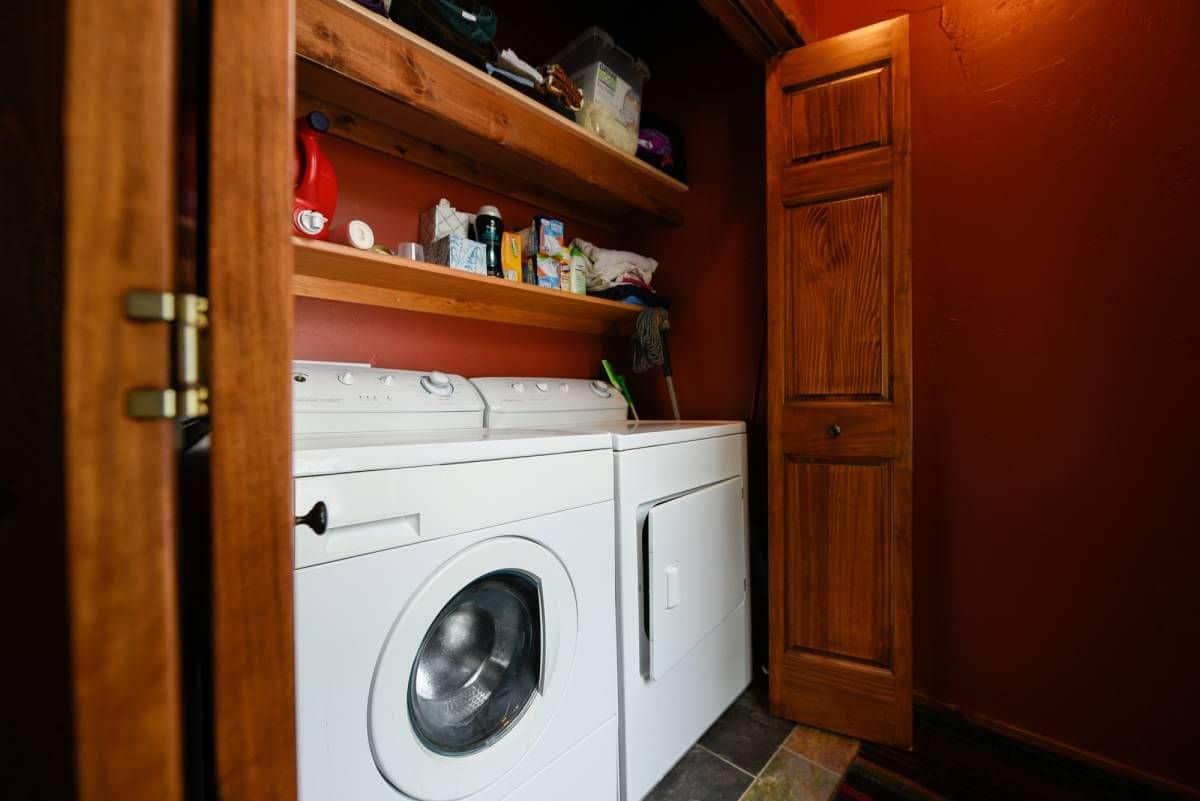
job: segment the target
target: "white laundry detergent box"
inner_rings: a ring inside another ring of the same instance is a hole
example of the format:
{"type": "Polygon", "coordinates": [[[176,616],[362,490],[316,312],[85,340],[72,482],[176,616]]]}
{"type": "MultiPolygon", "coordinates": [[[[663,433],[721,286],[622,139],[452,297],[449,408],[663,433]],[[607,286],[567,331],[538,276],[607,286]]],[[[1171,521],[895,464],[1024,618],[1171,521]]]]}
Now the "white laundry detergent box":
{"type": "Polygon", "coordinates": [[[446,236],[455,235],[465,238],[469,236],[469,227],[472,215],[459,211],[443,197],[437,205],[427,210],[420,215],[419,222],[419,233],[420,243],[427,247],[446,236]]]}
{"type": "Polygon", "coordinates": [[[458,234],[452,234],[440,238],[427,247],[426,258],[429,262],[486,276],[486,249],[483,243],[476,242],[458,234]]]}

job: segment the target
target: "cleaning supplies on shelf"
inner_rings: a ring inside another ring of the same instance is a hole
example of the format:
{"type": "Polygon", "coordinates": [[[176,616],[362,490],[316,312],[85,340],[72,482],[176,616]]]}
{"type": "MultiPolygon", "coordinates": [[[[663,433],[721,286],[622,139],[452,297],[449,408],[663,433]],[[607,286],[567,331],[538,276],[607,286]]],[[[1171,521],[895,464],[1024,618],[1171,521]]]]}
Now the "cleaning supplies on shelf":
{"type": "Polygon", "coordinates": [[[562,251],[557,254],[552,256],[537,254],[526,257],[532,266],[536,284],[544,288],[562,289],[562,272],[563,262],[561,257],[562,251]]]}
{"type": "Polygon", "coordinates": [[[570,260],[569,271],[569,291],[575,294],[586,295],[587,291],[586,266],[588,262],[587,258],[579,248],[572,244],[569,253],[570,260]]]}
{"type": "Polygon", "coordinates": [[[523,255],[554,255],[564,249],[565,231],[563,221],[539,215],[535,217],[531,226],[520,231],[523,255]]]}
{"type": "Polygon", "coordinates": [[[522,282],[522,257],[520,236],[516,233],[507,231],[502,234],[501,249],[501,268],[505,279],[516,282],[522,282]]]}
{"type": "Polygon", "coordinates": [[[531,226],[520,231],[523,258],[528,266],[524,276],[526,281],[546,288],[559,289],[564,288],[563,275],[563,264],[567,265],[568,273],[570,261],[569,256],[564,246],[565,238],[565,230],[563,221],[539,215],[535,217],[531,226]]]}
{"type": "Polygon", "coordinates": [[[335,170],[327,157],[322,153],[319,142],[321,137],[329,128],[329,119],[319,111],[313,111],[296,121],[293,170],[294,204],[292,221],[295,232],[301,236],[314,239],[324,240],[329,238],[329,226],[336,208],[338,190],[335,170]]]}
{"type": "Polygon", "coordinates": [[[481,207],[475,218],[473,226],[475,240],[483,245],[485,249],[485,268],[486,274],[495,277],[503,277],[503,272],[501,264],[501,244],[504,232],[504,227],[499,210],[494,206],[486,205],[481,207]]]}

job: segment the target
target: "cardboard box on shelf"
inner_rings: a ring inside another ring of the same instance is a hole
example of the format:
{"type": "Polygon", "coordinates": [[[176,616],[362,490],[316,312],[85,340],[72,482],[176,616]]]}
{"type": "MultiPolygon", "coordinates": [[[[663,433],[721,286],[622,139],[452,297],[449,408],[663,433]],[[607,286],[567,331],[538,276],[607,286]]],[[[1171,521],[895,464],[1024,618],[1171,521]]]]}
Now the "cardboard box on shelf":
{"type": "Polygon", "coordinates": [[[505,280],[522,282],[522,258],[520,236],[512,232],[506,232],[502,235],[501,250],[501,266],[505,280]]]}

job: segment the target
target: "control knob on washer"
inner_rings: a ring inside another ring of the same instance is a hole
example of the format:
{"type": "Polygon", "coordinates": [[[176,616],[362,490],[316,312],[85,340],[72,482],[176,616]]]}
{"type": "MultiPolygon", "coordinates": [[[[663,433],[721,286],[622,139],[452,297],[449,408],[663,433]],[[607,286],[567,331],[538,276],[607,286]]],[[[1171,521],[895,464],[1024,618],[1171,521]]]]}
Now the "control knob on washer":
{"type": "Polygon", "coordinates": [[[453,383],[448,375],[439,371],[432,371],[427,375],[421,377],[420,382],[421,387],[428,393],[441,396],[447,396],[453,393],[454,389],[453,383]]]}

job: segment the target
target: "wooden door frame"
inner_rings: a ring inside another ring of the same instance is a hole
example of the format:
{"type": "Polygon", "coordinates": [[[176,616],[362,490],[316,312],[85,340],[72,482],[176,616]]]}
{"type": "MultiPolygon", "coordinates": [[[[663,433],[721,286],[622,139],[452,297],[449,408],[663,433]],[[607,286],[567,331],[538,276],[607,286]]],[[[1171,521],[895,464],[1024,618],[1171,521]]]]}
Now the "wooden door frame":
{"type": "Polygon", "coordinates": [[[294,6],[292,0],[213,0],[206,228],[208,291],[211,303],[210,366],[212,443],[211,468],[212,695],[214,770],[218,796],[225,801],[288,801],[296,796],[294,664],[293,659],[291,421],[290,387],[293,315],[291,225],[292,199],[294,6]]]}
{"type": "Polygon", "coordinates": [[[799,6],[798,0],[699,0],[700,5],[718,24],[738,47],[754,62],[764,64],[782,53],[815,40],[816,32],[811,20],[799,6]]]}

